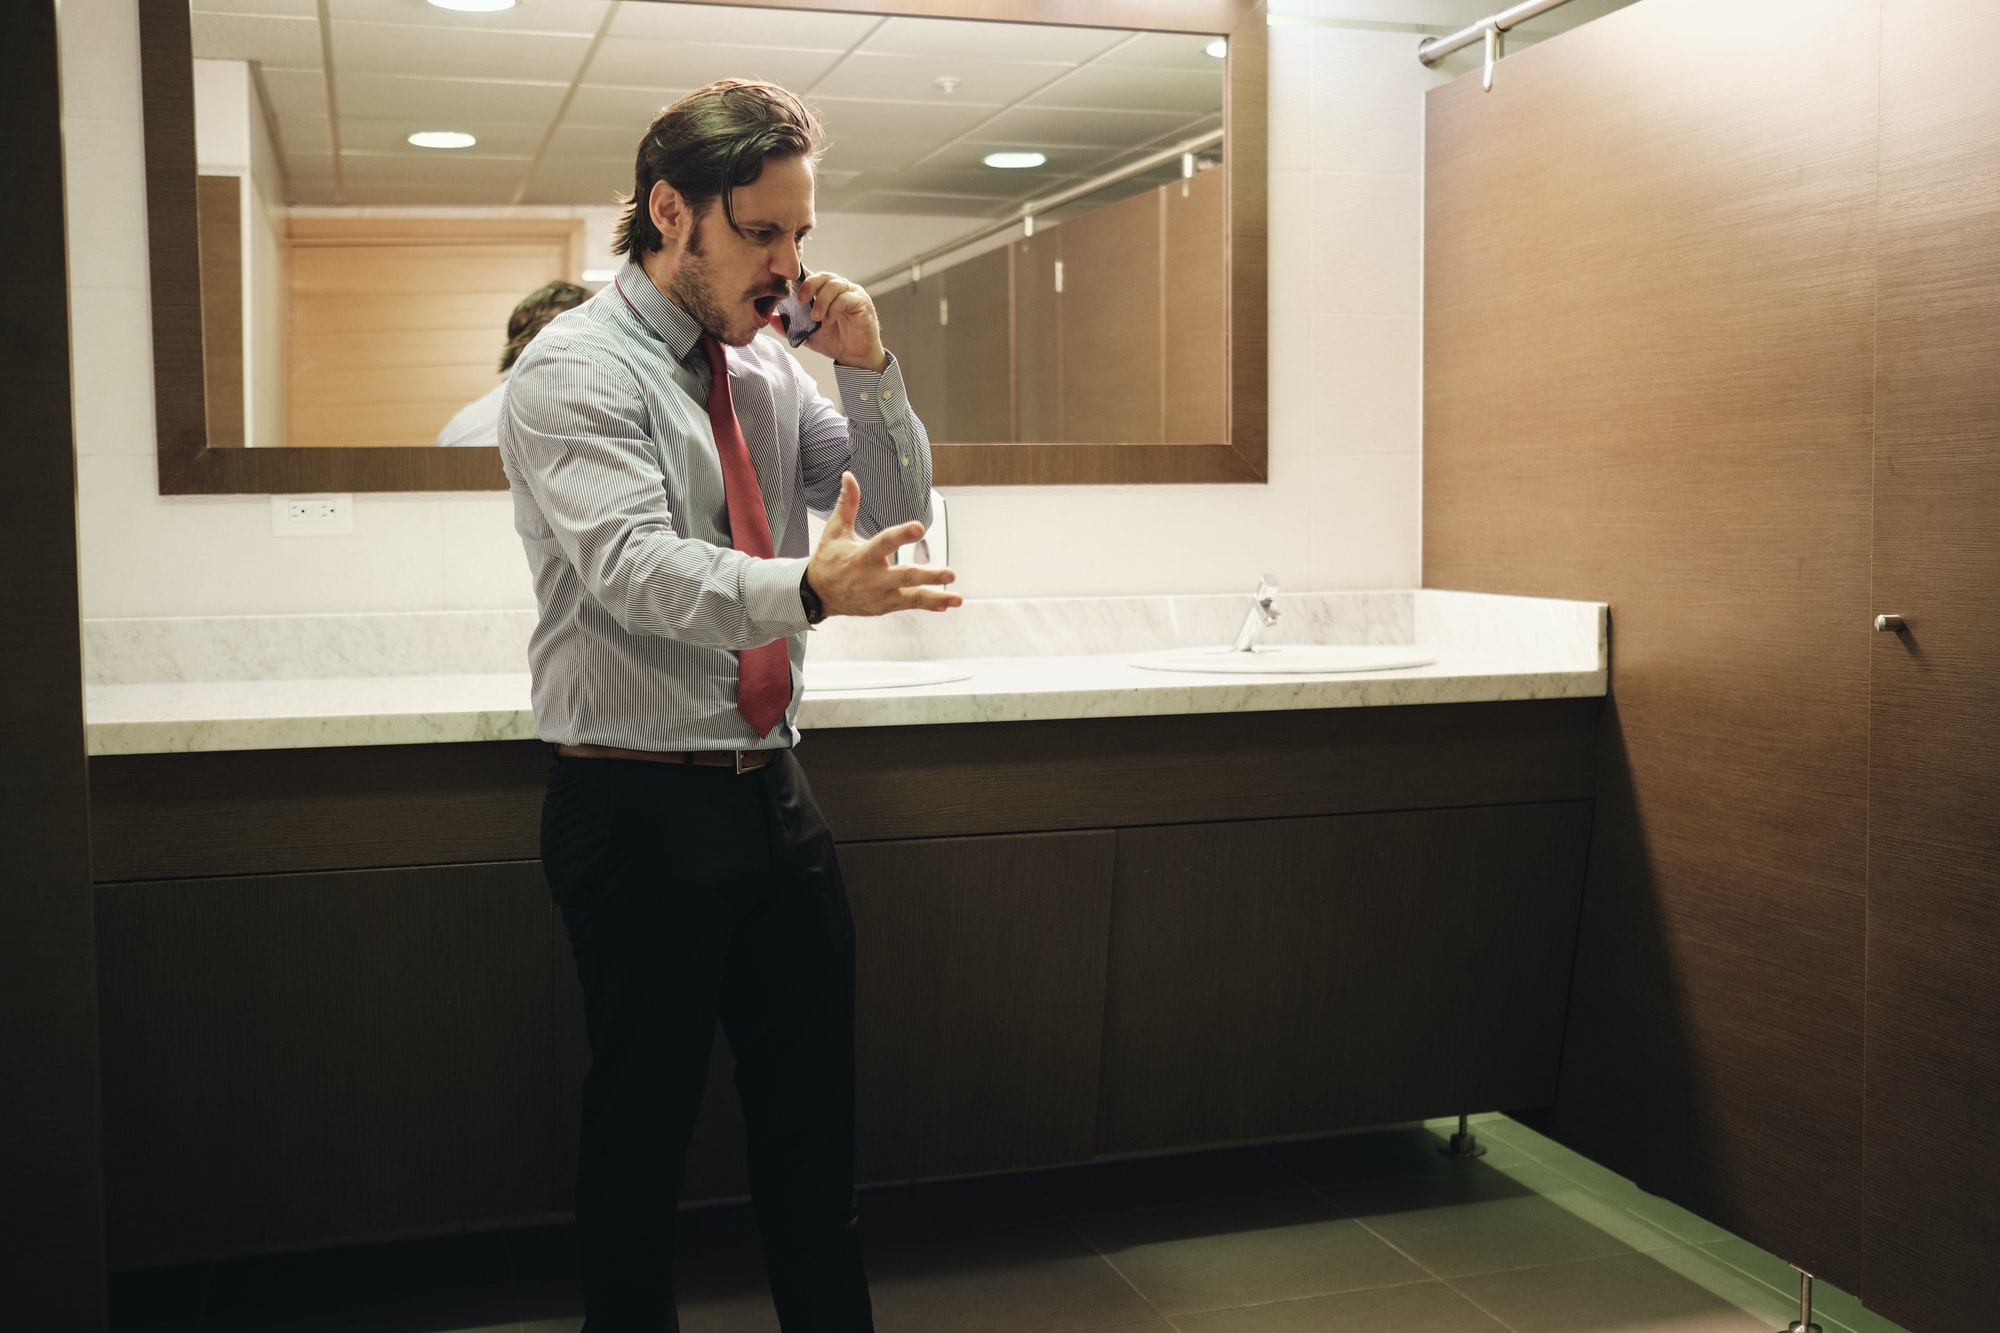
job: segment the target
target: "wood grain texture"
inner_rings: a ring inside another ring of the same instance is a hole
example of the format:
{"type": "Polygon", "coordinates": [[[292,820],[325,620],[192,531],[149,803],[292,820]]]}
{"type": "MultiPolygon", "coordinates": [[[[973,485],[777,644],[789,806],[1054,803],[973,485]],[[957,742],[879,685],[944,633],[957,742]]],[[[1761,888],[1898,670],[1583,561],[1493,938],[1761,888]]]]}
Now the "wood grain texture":
{"type": "MultiPolygon", "coordinates": [[[[1225,75],[1228,204],[1227,267],[1228,436],[1226,442],[1120,452],[1025,430],[1018,445],[940,445],[934,471],[940,484],[1262,483],[1266,467],[1266,37],[1264,4],[1237,0],[1204,0],[1167,10],[1142,0],[1110,0],[1081,8],[1071,0],[856,0],[839,7],[856,12],[1222,34],[1231,40],[1225,75]]],[[[392,447],[216,449],[209,443],[204,401],[193,177],[193,105],[188,16],[179,0],[138,0],[146,127],[146,186],[153,307],[155,404],[161,494],[502,490],[506,485],[496,449],[392,447]]],[[[826,8],[824,0],[782,0],[777,8],[826,8]]]]}
{"type": "MultiPolygon", "coordinates": [[[[1061,412],[1064,360],[1058,295],[1054,286],[1054,265],[1062,259],[1064,228],[1056,227],[1042,230],[1038,235],[1011,243],[1014,334],[1013,357],[1015,441],[1055,441],[1064,439],[1061,412]]],[[[934,470],[942,481],[955,470],[964,472],[973,459],[964,448],[934,452],[934,470]]],[[[1043,466],[1054,473],[1055,455],[1045,457],[1043,466]]],[[[1012,449],[1001,457],[1020,457],[1012,449]]]]}
{"type": "Polygon", "coordinates": [[[1087,1160],[1094,1147],[1099,1053],[1097,1016],[1103,1012],[1115,834],[1092,832],[845,845],[840,854],[857,928],[857,1174],[862,1181],[885,1181],[1087,1160]]]}
{"type": "Polygon", "coordinates": [[[1099,1151],[1112,1153],[1281,1136],[1431,1117],[1498,1106],[1538,1106],[1553,1101],[1591,813],[1589,801],[1554,804],[1120,830],[1105,1027],[1099,1151]]]}
{"type": "Polygon", "coordinates": [[[1867,736],[1870,452],[1874,332],[1875,0],[1735,6],[1716,0],[1649,0],[1510,57],[1491,94],[1465,78],[1429,94],[1426,191],[1424,568],[1426,585],[1609,601],[1617,658],[1564,1079],[1551,1132],[1644,1185],[1849,1289],[1860,1286],[1861,1061],[1867,736]]]}
{"type": "Polygon", "coordinates": [[[546,941],[549,896],[538,862],[519,863],[108,886],[99,890],[110,1253],[113,1268],[185,1262],[206,1257],[551,1214],[555,1010],[546,941]]]}
{"type": "Polygon", "coordinates": [[[197,181],[198,232],[200,248],[202,339],[210,447],[239,448],[245,445],[244,394],[245,350],[244,342],[243,263],[244,240],[240,223],[245,183],[243,177],[203,175],[197,181]]]}
{"type": "Polygon", "coordinates": [[[1085,443],[1156,444],[1161,442],[1163,311],[1160,284],[1162,258],[1161,195],[1156,189],[1092,210],[1063,223],[1063,289],[1057,300],[1062,345],[1079,353],[1079,360],[1062,384],[1062,439],[1085,443]]]}
{"type": "Polygon", "coordinates": [[[1188,198],[1182,199],[1179,185],[1162,186],[1164,231],[1162,275],[1163,347],[1163,439],[1170,444],[1221,442],[1227,438],[1227,327],[1224,282],[1225,201],[1223,172],[1211,168],[1188,181],[1188,198]]]}
{"type": "Polygon", "coordinates": [[[950,431],[946,440],[966,442],[1012,442],[1010,309],[1010,253],[1004,247],[952,266],[941,274],[950,319],[939,332],[945,348],[945,397],[950,409],[950,431]]]}
{"type": "Polygon", "coordinates": [[[0,7],[0,48],[8,53],[9,75],[0,88],[0,157],[9,191],[0,218],[0,276],[27,316],[0,327],[0,382],[7,405],[10,475],[0,505],[14,553],[8,627],[0,636],[0,675],[8,689],[7,725],[0,729],[0,810],[5,810],[6,868],[0,875],[0,1072],[0,1142],[0,1281],[8,1323],[27,1328],[91,1330],[105,1327],[101,1148],[95,956],[78,592],[77,473],[72,417],[58,34],[54,5],[45,0],[0,7]]]}
{"type": "MultiPolygon", "coordinates": [[[[1593,791],[1591,747],[1598,702],[1588,699],[1418,707],[832,730],[809,733],[799,752],[832,828],[843,841],[901,839],[1586,797],[1593,791]]],[[[533,858],[550,748],[535,742],[129,756],[91,759],[93,836],[99,882],[533,858]]]]}
{"type": "Polygon", "coordinates": [[[1881,188],[1873,610],[1904,615],[1908,633],[1874,635],[1871,719],[1864,1298],[1870,1307],[1923,1333],[1967,1333],[1990,1324],[1987,1271],[2000,1248],[2000,1164],[1977,1148],[2000,1122],[2000,683],[2000,344],[2000,84],[1953,54],[1958,41],[1983,50],[2000,39],[2000,11],[1972,0],[1889,0],[1883,6],[1881,188]]]}

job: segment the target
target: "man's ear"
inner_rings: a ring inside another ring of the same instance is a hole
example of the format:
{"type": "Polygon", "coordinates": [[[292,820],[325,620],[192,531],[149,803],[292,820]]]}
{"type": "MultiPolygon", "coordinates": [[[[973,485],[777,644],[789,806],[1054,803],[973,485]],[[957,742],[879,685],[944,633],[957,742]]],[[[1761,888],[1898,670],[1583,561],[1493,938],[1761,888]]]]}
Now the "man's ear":
{"type": "Polygon", "coordinates": [[[654,181],[647,202],[649,217],[665,241],[678,243],[694,218],[685,200],[666,180],[654,181]]]}

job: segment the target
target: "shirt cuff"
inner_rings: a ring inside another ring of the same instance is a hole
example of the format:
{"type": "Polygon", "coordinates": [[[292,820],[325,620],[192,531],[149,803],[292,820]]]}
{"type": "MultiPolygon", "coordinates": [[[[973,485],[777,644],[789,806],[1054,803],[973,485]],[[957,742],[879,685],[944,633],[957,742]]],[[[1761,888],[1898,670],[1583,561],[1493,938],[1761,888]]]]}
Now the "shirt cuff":
{"type": "Polygon", "coordinates": [[[889,362],[880,373],[861,368],[836,364],[835,373],[845,415],[856,424],[882,424],[895,428],[906,426],[908,409],[904,383],[899,364],[892,353],[885,352],[889,362]]]}
{"type": "Polygon", "coordinates": [[[763,629],[775,629],[787,634],[806,632],[809,626],[800,591],[800,585],[808,563],[805,558],[769,558],[746,561],[742,590],[745,609],[752,624],[763,629]]]}

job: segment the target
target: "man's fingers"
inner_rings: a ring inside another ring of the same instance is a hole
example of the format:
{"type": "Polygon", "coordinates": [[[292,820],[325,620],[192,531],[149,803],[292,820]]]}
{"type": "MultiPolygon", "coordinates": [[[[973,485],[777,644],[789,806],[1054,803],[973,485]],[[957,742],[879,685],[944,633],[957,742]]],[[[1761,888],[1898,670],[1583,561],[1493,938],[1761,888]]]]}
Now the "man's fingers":
{"type": "Polygon", "coordinates": [[[918,540],[923,536],[925,529],[921,522],[913,521],[894,528],[885,529],[878,533],[865,544],[861,553],[865,558],[887,560],[892,556],[895,550],[918,540]]]}
{"type": "Polygon", "coordinates": [[[956,580],[955,572],[946,567],[916,566],[902,566],[891,569],[891,575],[899,585],[906,588],[923,585],[949,585],[956,580]]]}
{"type": "Polygon", "coordinates": [[[857,514],[860,495],[859,484],[851,472],[843,472],[840,494],[822,532],[822,542],[829,537],[840,539],[851,537],[853,525],[857,514]]]}
{"type": "Polygon", "coordinates": [[[903,601],[903,609],[914,609],[942,611],[963,605],[963,596],[935,588],[915,588],[904,590],[900,595],[903,601]]]}

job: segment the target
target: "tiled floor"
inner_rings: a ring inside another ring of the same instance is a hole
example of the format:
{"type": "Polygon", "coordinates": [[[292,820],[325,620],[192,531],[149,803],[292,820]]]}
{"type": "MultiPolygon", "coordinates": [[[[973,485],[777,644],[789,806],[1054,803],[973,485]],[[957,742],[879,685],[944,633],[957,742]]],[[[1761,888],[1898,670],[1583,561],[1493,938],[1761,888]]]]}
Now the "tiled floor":
{"type": "MultiPolygon", "coordinates": [[[[1057,1333],[1060,1329],[1177,1333],[1772,1333],[1796,1317],[1796,1278],[1784,1264],[1502,1116],[1475,1119],[1486,1157],[1456,1162],[1435,1151],[1447,1123],[1300,1143],[868,1192],[862,1198],[878,1327],[884,1333],[1057,1333]]],[[[581,1318],[565,1227],[120,1275],[112,1284],[113,1327],[167,1333],[573,1333],[581,1318]]],[[[775,1333],[754,1229],[743,1207],[683,1213],[679,1285],[686,1333],[775,1333]]],[[[1815,1316],[1827,1333],[1902,1333],[1822,1283],[1815,1316]]]]}

